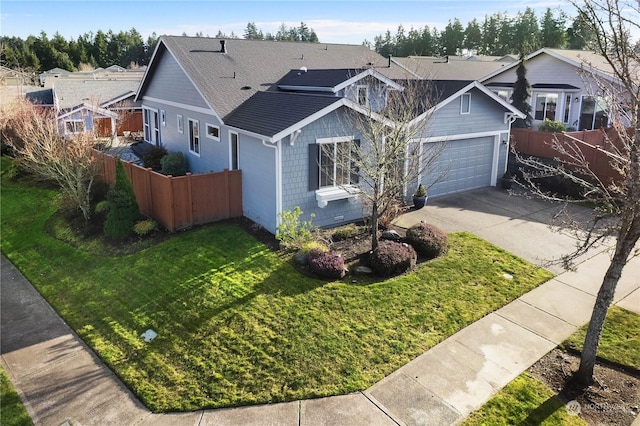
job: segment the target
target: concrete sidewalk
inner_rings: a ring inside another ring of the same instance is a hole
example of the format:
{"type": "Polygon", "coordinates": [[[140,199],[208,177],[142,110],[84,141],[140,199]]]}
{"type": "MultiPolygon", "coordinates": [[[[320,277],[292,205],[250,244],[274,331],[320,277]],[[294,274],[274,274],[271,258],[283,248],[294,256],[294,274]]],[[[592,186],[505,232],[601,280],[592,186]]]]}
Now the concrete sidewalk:
{"type": "MultiPolygon", "coordinates": [[[[14,266],[1,256],[1,325],[0,344],[3,364],[36,425],[60,425],[68,421],[75,425],[356,425],[430,425],[457,424],[474,410],[479,408],[495,393],[589,320],[596,294],[609,261],[605,246],[583,257],[575,272],[560,272],[555,278],[457,333],[393,373],[367,390],[349,395],[258,406],[168,414],[154,414],[147,410],[72,331],[14,266]]],[[[422,210],[403,216],[404,226],[422,220],[438,224],[449,231],[468,230],[508,249],[539,264],[546,263],[543,254],[558,255],[570,250],[575,242],[570,235],[551,233],[543,220],[553,214],[554,207],[532,200],[512,200],[499,191],[484,190],[436,200],[422,210]]],[[[616,292],[615,303],[640,313],[640,281],[634,272],[640,270],[640,258],[633,258],[626,267],[616,292]]]]}

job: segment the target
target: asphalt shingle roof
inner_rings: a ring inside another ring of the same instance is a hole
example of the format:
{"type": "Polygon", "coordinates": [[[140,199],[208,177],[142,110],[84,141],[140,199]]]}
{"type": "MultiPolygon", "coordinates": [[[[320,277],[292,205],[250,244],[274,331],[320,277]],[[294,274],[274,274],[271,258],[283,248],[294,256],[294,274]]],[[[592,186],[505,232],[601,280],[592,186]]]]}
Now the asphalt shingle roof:
{"type": "Polygon", "coordinates": [[[230,126],[239,128],[262,135],[271,137],[329,106],[337,102],[341,102],[342,98],[330,95],[319,95],[285,92],[266,91],[256,93],[226,117],[225,123],[230,126]]]}
{"type": "MultiPolygon", "coordinates": [[[[289,72],[304,67],[315,70],[330,69],[361,69],[366,67],[383,68],[388,67],[388,60],[365,46],[353,45],[232,39],[226,40],[226,53],[221,52],[220,39],[179,36],[161,36],[157,55],[162,53],[163,45],[171,52],[214,110],[226,121],[225,117],[257,92],[277,89],[276,83],[289,72]]],[[[140,93],[144,93],[144,85],[140,93]]]]}
{"type": "Polygon", "coordinates": [[[362,69],[341,69],[319,70],[292,70],[276,83],[279,86],[294,86],[315,87],[332,88],[361,73],[362,69]]]}
{"type": "Polygon", "coordinates": [[[135,93],[139,85],[139,81],[133,80],[88,80],[63,79],[56,80],[53,87],[58,98],[60,108],[64,110],[71,109],[85,103],[90,103],[96,105],[101,105],[129,93],[135,93]]]}
{"type": "Polygon", "coordinates": [[[421,78],[433,80],[451,80],[472,81],[477,80],[498,70],[511,64],[503,61],[489,60],[473,60],[457,57],[449,57],[449,59],[436,57],[414,56],[409,57],[394,57],[393,60],[396,64],[417,75],[421,78]]]}

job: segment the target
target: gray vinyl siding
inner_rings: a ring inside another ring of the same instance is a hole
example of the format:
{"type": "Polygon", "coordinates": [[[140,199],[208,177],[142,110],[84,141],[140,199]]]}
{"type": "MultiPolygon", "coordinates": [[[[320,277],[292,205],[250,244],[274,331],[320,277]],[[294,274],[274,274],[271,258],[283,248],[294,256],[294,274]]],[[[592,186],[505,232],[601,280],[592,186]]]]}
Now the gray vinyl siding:
{"type": "Polygon", "coordinates": [[[156,102],[146,100],[142,102],[146,107],[158,110],[165,110],[166,120],[166,126],[160,125],[160,144],[170,152],[182,152],[187,160],[189,171],[193,173],[204,173],[221,171],[229,167],[229,153],[228,132],[213,115],[196,112],[156,102]],[[197,155],[190,151],[189,130],[189,119],[197,120],[199,124],[200,136],[200,154],[197,155]],[[206,137],[206,123],[220,126],[220,141],[216,141],[206,137]],[[179,133],[177,127],[177,117],[179,113],[183,118],[183,133],[179,133]]]}
{"type": "Polygon", "coordinates": [[[504,122],[504,113],[508,111],[502,107],[493,100],[489,99],[485,94],[476,89],[470,90],[471,96],[471,106],[469,114],[461,114],[461,97],[456,98],[440,109],[435,112],[428,120],[425,130],[425,136],[430,137],[437,137],[457,134],[474,133],[506,129],[507,125],[504,122]]]}
{"type": "Polygon", "coordinates": [[[190,80],[173,57],[169,52],[164,52],[159,62],[155,67],[153,78],[149,81],[149,85],[144,92],[143,97],[149,97],[170,100],[173,102],[204,108],[208,108],[207,104],[190,80]]]}
{"type": "Polygon", "coordinates": [[[344,125],[344,120],[337,119],[342,112],[338,110],[303,128],[302,132],[296,140],[293,147],[289,143],[289,138],[285,138],[282,142],[282,207],[284,211],[291,210],[298,205],[304,213],[302,220],[312,220],[314,225],[322,227],[330,227],[362,219],[365,214],[360,202],[351,203],[347,200],[330,201],[326,207],[320,209],[316,200],[315,191],[309,189],[308,145],[316,143],[317,138],[344,136],[354,136],[353,131],[349,132],[344,125]],[[312,212],[316,216],[311,219],[312,212]]]}
{"type": "Polygon", "coordinates": [[[243,206],[244,216],[263,226],[275,235],[277,219],[276,173],[276,146],[270,147],[263,145],[261,140],[239,133],[238,138],[239,167],[242,172],[243,194],[243,206]]]}

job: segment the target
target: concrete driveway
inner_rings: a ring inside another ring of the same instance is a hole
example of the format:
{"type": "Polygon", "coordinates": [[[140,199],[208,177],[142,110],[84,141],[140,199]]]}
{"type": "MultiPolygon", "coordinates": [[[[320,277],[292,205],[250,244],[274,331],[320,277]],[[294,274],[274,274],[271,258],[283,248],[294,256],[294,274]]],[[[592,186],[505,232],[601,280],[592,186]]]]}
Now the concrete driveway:
{"type": "MultiPolygon", "coordinates": [[[[562,210],[563,204],[534,198],[528,193],[516,193],[494,188],[483,188],[476,190],[430,199],[424,208],[408,212],[395,221],[395,225],[405,228],[422,221],[433,224],[448,232],[468,231],[516,255],[545,268],[556,274],[565,271],[564,267],[557,262],[562,255],[569,254],[577,248],[578,238],[567,226],[560,223],[552,225],[555,215],[562,210]]],[[[568,209],[574,219],[587,219],[591,213],[589,209],[571,204],[568,209]]],[[[597,252],[601,251],[606,247],[600,247],[597,252]]]]}

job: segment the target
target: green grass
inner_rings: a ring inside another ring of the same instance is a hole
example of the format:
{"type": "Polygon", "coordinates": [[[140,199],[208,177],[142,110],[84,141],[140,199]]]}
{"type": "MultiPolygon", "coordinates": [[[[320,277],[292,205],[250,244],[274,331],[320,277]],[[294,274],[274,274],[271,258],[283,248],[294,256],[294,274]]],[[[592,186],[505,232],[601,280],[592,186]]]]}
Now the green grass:
{"type": "Polygon", "coordinates": [[[277,255],[238,227],[229,225],[214,225],[175,234],[172,238],[137,253],[119,257],[100,256],[56,240],[43,230],[54,211],[56,192],[2,180],[1,251],[13,261],[61,315],[153,412],[263,403],[340,394],[366,388],[452,334],[550,278],[550,274],[468,233],[450,235],[451,248],[447,256],[425,264],[410,274],[386,281],[354,284],[349,280],[328,282],[301,276],[288,261],[277,255]],[[159,337],[147,345],[139,337],[148,327],[158,331],[159,337]],[[504,278],[503,273],[514,275],[511,281],[504,278]]]}
{"type": "Polygon", "coordinates": [[[532,426],[541,425],[565,425],[569,426],[586,425],[580,417],[568,414],[564,403],[543,383],[525,372],[512,381],[499,392],[480,409],[472,414],[462,425],[467,426],[494,425],[528,425],[532,426]]]}
{"type": "MultiPolygon", "coordinates": [[[[640,315],[617,306],[612,306],[608,311],[600,338],[597,355],[598,357],[607,361],[634,368],[636,370],[640,371],[640,315]]],[[[566,349],[581,352],[586,334],[587,326],[586,325],[561,344],[566,349]]]]}
{"type": "Polygon", "coordinates": [[[4,369],[0,368],[0,423],[4,426],[21,426],[34,425],[30,417],[23,405],[19,397],[11,383],[4,369]]]}
{"type": "MultiPolygon", "coordinates": [[[[546,385],[525,372],[504,388],[480,409],[471,415],[464,424],[465,426],[484,425],[504,425],[515,424],[532,425],[545,424],[580,425],[585,424],[577,417],[567,415],[564,404],[546,385]]],[[[640,315],[614,305],[609,311],[602,332],[598,352],[599,357],[608,361],[640,370],[640,336],[638,332],[640,328],[640,315]]],[[[562,347],[576,351],[581,351],[587,326],[579,330],[563,343],[562,347]]]]}

